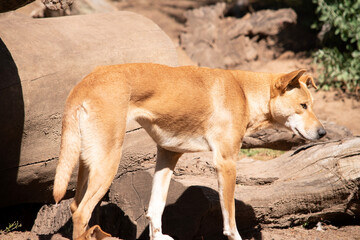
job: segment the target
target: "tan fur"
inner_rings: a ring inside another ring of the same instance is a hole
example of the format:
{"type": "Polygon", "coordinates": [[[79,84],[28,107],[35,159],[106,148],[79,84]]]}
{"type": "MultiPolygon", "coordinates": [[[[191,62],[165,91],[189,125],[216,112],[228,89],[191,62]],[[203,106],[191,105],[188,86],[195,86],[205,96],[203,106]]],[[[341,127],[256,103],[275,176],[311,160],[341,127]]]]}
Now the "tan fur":
{"type": "Polygon", "coordinates": [[[111,238],[111,235],[107,233],[104,232],[100,227],[101,226],[95,225],[89,229],[78,238],[75,240],[101,240],[107,238],[107,239],[111,238]]]}
{"type": "Polygon", "coordinates": [[[315,87],[313,78],[303,75],[306,70],[300,70],[285,74],[260,73],[203,68],[190,66],[177,68],[154,64],[125,64],[121,65],[99,67],[81,81],[71,92],[67,100],[64,114],[61,149],[54,185],[54,198],[57,203],[63,198],[74,166],[80,161],[77,187],[75,199],[71,206],[74,226],[73,236],[74,240],[85,232],[94,207],[107,191],[115,175],[120,160],[126,122],[130,119],[134,119],[141,124],[158,145],[158,153],[151,199],[147,216],[150,221],[150,239],[173,239],[161,233],[161,216],[165,203],[171,175],[178,159],[183,152],[214,151],[214,163],[218,173],[220,198],[224,221],[224,234],[230,239],[241,240],[236,227],[235,218],[234,195],[236,174],[235,163],[244,135],[263,128],[273,126],[285,126],[301,136],[314,140],[323,136],[325,131],[312,110],[313,100],[306,85],[311,84],[315,87]]]}

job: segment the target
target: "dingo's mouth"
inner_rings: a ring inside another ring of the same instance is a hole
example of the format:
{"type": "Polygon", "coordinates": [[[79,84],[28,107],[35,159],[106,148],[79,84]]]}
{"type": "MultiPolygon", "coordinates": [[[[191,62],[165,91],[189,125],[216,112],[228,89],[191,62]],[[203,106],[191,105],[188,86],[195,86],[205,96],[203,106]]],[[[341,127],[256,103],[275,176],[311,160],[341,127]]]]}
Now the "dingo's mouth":
{"type": "Polygon", "coordinates": [[[310,140],[312,139],[306,138],[296,127],[295,129],[299,136],[305,139],[310,140]]]}

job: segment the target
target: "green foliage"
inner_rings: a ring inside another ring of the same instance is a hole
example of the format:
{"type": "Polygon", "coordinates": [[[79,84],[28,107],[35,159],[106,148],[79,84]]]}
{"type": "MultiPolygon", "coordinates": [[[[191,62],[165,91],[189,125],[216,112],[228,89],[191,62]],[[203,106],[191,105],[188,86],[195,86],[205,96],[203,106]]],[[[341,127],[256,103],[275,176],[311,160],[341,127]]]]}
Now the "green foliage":
{"type": "Polygon", "coordinates": [[[14,231],[19,228],[22,227],[22,224],[17,221],[14,222],[9,224],[9,226],[4,229],[6,230],[0,230],[0,232],[8,233],[14,231]]]}
{"type": "Polygon", "coordinates": [[[304,222],[302,225],[303,228],[308,229],[309,229],[310,224],[308,223],[310,222],[304,222]]]}
{"type": "Polygon", "coordinates": [[[327,35],[331,36],[330,41],[324,43],[326,47],[314,53],[314,60],[318,64],[320,72],[320,78],[319,76],[320,86],[324,89],[328,89],[332,87],[339,88],[346,92],[359,92],[360,82],[360,0],[314,0],[312,1],[318,5],[316,11],[319,16],[319,21],[312,26],[319,29],[325,26],[329,28],[327,35]]]}
{"type": "Polygon", "coordinates": [[[336,88],[341,89],[346,92],[354,92],[359,91],[360,81],[360,60],[358,56],[359,52],[355,51],[351,53],[347,52],[340,52],[337,47],[332,48],[327,48],[319,50],[314,54],[314,60],[319,64],[321,73],[319,77],[320,86],[325,90],[329,90],[332,86],[336,88]]]}
{"type": "Polygon", "coordinates": [[[253,148],[251,149],[241,149],[240,152],[240,156],[244,156],[253,158],[257,160],[269,160],[277,157],[286,152],[284,151],[277,150],[262,148],[253,148]]]}

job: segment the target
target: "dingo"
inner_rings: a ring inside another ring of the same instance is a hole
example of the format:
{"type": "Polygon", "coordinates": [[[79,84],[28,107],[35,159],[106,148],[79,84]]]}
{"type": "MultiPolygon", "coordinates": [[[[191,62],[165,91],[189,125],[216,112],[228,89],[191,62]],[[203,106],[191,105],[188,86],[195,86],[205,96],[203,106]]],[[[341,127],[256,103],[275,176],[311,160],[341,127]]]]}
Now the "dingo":
{"type": "Polygon", "coordinates": [[[140,63],[98,67],[81,81],[71,92],[67,100],[63,117],[61,149],[54,185],[54,197],[56,202],[60,201],[65,194],[70,177],[75,165],[79,160],[78,182],[74,201],[71,206],[74,229],[72,238],[76,239],[86,231],[93,209],[107,191],[116,173],[121,157],[126,124],[129,119],[135,119],[147,132],[158,145],[157,159],[151,197],[147,214],[150,228],[150,239],[155,240],[168,240],[172,238],[162,233],[161,219],[165,204],[171,176],[178,160],[184,152],[212,151],[218,178],[219,192],[223,218],[223,233],[231,240],[241,239],[236,226],[235,217],[234,194],[236,175],[235,163],[244,135],[272,125],[284,126],[303,138],[314,140],[323,137],[326,132],[312,110],[313,99],[307,87],[309,84],[316,87],[312,77],[304,75],[305,70],[299,70],[286,74],[261,73],[232,70],[211,69],[191,66],[183,67],[171,67],[155,64],[144,64],[140,63]]]}

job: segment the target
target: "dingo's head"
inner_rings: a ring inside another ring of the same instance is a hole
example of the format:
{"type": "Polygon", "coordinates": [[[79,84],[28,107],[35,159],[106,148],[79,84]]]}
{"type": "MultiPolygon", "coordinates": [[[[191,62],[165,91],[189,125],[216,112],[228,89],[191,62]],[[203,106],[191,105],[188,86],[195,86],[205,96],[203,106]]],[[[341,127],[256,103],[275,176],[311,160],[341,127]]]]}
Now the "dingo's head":
{"type": "Polygon", "coordinates": [[[313,98],[307,86],[311,85],[315,88],[317,88],[312,77],[310,76],[303,75],[306,70],[300,70],[285,74],[284,74],[274,80],[271,92],[270,109],[272,117],[276,122],[292,130],[296,134],[308,140],[316,140],[326,135],[326,132],[323,126],[315,115],[312,108],[313,102],[313,98]]]}

